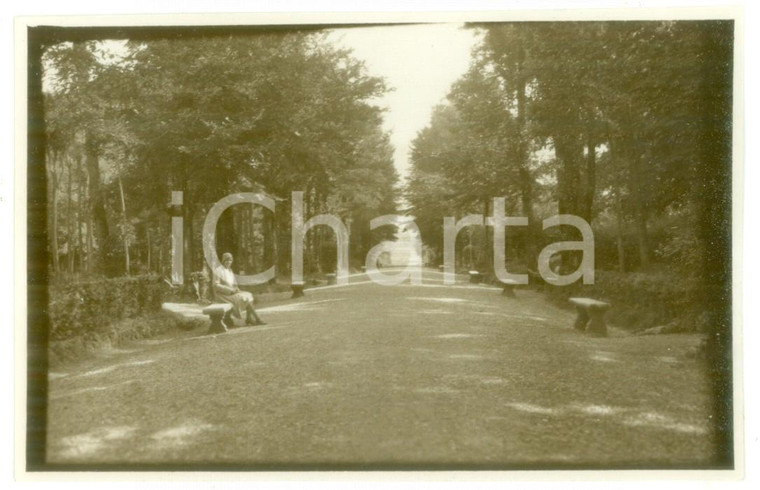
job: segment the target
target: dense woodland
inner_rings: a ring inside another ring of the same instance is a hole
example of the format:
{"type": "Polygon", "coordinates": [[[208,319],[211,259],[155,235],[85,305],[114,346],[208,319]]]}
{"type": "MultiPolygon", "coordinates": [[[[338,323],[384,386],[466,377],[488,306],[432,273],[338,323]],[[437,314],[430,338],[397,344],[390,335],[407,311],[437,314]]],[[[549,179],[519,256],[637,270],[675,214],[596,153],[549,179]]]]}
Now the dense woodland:
{"type": "MultiPolygon", "coordinates": [[[[200,232],[209,207],[232,192],[264,191],[277,199],[277,212],[237,205],[224,213],[218,227],[218,249],[235,253],[237,272],[254,273],[276,264],[281,275],[289,273],[290,191],[305,190],[306,217],[329,211],[351,223],[351,266],[359,267],[370,247],[393,232],[369,233],[370,218],[402,210],[415,218],[427,250],[428,265],[441,263],[443,216],[490,215],[493,197],[506,197],[507,215],[529,217],[529,226],[508,229],[507,266],[515,272],[536,269],[536,256],[546,243],[575,236],[572,229],[542,229],[542,220],[556,214],[574,214],[590,222],[595,235],[596,270],[654,276],[677,285],[686,279],[700,286],[700,303],[728,305],[730,274],[732,23],[731,22],[589,22],[478,24],[468,26],[480,35],[469,70],[452,86],[447,101],[433,111],[429,126],[420,131],[410,150],[412,169],[401,196],[388,136],[382,129],[382,111],[372,102],[388,88],[347,51],[336,48],[323,33],[298,31],[127,41],[117,50],[97,41],[50,43],[43,54],[49,256],[53,277],[65,281],[103,275],[168,274],[170,245],[170,193],[178,190],[184,193],[185,273],[203,268],[200,232]]],[[[459,265],[491,270],[492,235],[488,227],[471,227],[459,234],[459,265]]],[[[334,234],[320,226],[306,235],[306,273],[330,271],[335,268],[334,234]]],[[[577,257],[567,253],[560,266],[572,270],[577,257]]]]}
{"type": "MultiPolygon", "coordinates": [[[[724,22],[565,22],[474,25],[482,35],[468,72],[451,88],[447,102],[433,112],[429,126],[419,133],[411,152],[413,167],[406,197],[433,257],[441,255],[442,238],[441,216],[490,215],[493,196],[505,196],[508,215],[529,217],[529,226],[508,229],[507,258],[513,273],[536,269],[536,256],[547,242],[574,237],[573,229],[542,229],[542,220],[559,213],[583,217],[594,230],[596,269],[618,271],[617,278],[653,276],[677,288],[686,280],[701,292],[689,301],[716,306],[715,312],[725,311],[729,303],[730,274],[732,71],[732,24],[724,22]]],[[[484,270],[491,269],[492,241],[488,227],[470,228],[459,237],[460,246],[475,251],[463,258],[484,270]]],[[[563,256],[561,267],[574,270],[579,257],[563,256]]]]}
{"type": "MultiPolygon", "coordinates": [[[[452,87],[446,104],[436,108],[429,126],[420,133],[411,152],[413,169],[407,197],[429,246],[441,248],[440,217],[476,213],[489,215],[492,196],[507,197],[507,214],[531,218],[528,229],[513,228],[512,258],[535,270],[536,255],[545,239],[540,220],[559,213],[579,215],[594,226],[598,267],[630,271],[672,266],[680,273],[697,274],[724,256],[724,236],[730,225],[732,26],[720,23],[654,22],[568,23],[528,23],[474,26],[482,31],[482,39],[469,71],[452,87]]],[[[489,240],[483,240],[484,231],[468,238],[484,249],[489,240]]],[[[710,269],[711,279],[718,279],[725,266],[710,269]]],[[[480,253],[480,263],[488,263],[490,253],[480,253]]]]}
{"type": "MultiPolygon", "coordinates": [[[[359,257],[392,229],[370,235],[368,221],[375,216],[396,212],[397,182],[388,135],[381,130],[382,112],[370,101],[387,90],[382,80],[368,75],[362,63],[328,42],[324,34],[294,32],[162,39],[108,45],[98,41],[53,43],[43,54],[50,263],[53,278],[67,282],[86,278],[154,273],[169,276],[171,234],[169,206],[171,191],[183,191],[185,238],[185,274],[203,269],[201,230],[208,209],[218,200],[233,192],[264,191],[278,200],[275,214],[254,206],[236,206],[223,213],[218,227],[217,250],[236,254],[236,271],[257,272],[277,263],[280,273],[288,272],[290,248],[290,192],[304,191],[305,217],[328,212],[352,222],[352,255],[359,257]]],[[[318,227],[307,234],[305,268],[312,273],[335,268],[334,234],[328,228],[318,227]]]]}

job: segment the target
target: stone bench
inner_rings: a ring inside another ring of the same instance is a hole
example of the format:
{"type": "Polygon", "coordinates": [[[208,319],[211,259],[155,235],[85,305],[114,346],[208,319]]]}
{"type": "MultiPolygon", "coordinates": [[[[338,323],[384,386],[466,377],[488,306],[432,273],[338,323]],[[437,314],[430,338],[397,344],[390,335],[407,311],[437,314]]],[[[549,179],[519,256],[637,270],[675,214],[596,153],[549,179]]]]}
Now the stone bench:
{"type": "Polygon", "coordinates": [[[299,298],[305,296],[304,291],[305,283],[301,281],[299,282],[295,282],[291,283],[291,288],[293,292],[291,298],[299,298]]]}
{"type": "Polygon", "coordinates": [[[498,281],[500,286],[502,287],[502,295],[508,297],[516,297],[514,291],[515,287],[519,285],[517,281],[509,279],[504,280],[500,279],[498,281]]]}
{"type": "Polygon", "coordinates": [[[552,283],[557,281],[560,276],[553,272],[550,272],[546,279],[539,272],[528,269],[527,273],[529,277],[529,283],[534,286],[535,286],[537,291],[541,291],[552,285],[552,283]]]}
{"type": "Polygon", "coordinates": [[[232,310],[232,305],[227,303],[219,303],[217,304],[212,304],[204,308],[202,312],[210,318],[211,322],[208,332],[208,334],[223,333],[228,331],[228,327],[224,324],[223,320],[224,316],[232,310]]]}
{"type": "Polygon", "coordinates": [[[576,307],[578,315],[574,324],[574,328],[578,330],[583,331],[592,336],[603,337],[607,335],[606,325],[604,321],[604,316],[606,312],[610,307],[609,303],[604,302],[588,298],[569,298],[569,302],[576,307]]]}
{"type": "Polygon", "coordinates": [[[470,278],[469,282],[473,284],[479,284],[481,283],[483,278],[483,274],[478,271],[473,270],[469,271],[469,273],[470,278]]]}

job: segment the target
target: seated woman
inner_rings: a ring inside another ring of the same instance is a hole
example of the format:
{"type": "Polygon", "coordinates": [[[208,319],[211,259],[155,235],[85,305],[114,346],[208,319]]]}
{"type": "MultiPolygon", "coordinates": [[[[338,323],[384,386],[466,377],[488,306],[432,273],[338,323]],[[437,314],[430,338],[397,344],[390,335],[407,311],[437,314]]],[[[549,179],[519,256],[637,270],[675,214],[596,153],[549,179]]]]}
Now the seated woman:
{"type": "Polygon", "coordinates": [[[229,328],[234,326],[232,317],[242,318],[242,311],[246,310],[246,325],[263,325],[265,324],[258,316],[253,307],[254,298],[251,293],[239,289],[234,273],[231,268],[233,261],[233,256],[229,253],[224,253],[222,257],[222,265],[215,270],[214,275],[214,293],[218,300],[230,303],[233,307],[231,311],[225,316],[224,321],[229,328]]]}

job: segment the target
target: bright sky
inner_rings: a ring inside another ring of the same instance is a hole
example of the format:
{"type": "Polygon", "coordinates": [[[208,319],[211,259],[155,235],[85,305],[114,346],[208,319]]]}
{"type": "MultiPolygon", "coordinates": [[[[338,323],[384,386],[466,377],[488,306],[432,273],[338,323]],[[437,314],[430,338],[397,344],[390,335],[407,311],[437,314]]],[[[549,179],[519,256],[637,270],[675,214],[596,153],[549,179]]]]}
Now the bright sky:
{"type": "Polygon", "coordinates": [[[452,83],[465,73],[469,65],[471,50],[477,40],[473,30],[461,28],[461,24],[425,24],[409,26],[392,26],[340,29],[336,29],[333,38],[339,45],[353,49],[355,57],[365,61],[368,70],[371,75],[384,77],[389,87],[396,89],[378,101],[379,106],[387,108],[385,115],[385,129],[392,132],[391,141],[395,148],[395,165],[402,178],[406,176],[409,167],[408,156],[411,142],[419,131],[429,123],[432,108],[443,101],[452,83]]]}

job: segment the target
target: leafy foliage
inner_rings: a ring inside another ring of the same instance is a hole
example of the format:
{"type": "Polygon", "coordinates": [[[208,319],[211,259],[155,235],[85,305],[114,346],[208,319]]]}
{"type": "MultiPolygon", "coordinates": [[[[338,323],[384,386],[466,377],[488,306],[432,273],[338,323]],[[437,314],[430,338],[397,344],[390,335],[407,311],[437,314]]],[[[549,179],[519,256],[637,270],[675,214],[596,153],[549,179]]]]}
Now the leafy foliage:
{"type": "Polygon", "coordinates": [[[159,310],[166,286],[162,280],[155,276],[108,279],[95,281],[56,285],[50,288],[50,297],[49,312],[52,328],[50,334],[51,340],[60,340],[95,331],[122,319],[136,317],[143,314],[153,313],[159,310]]]}
{"type": "MultiPolygon", "coordinates": [[[[708,175],[725,176],[730,169],[727,150],[720,153],[706,151],[703,142],[724,138],[730,121],[725,92],[730,92],[730,57],[726,56],[731,37],[729,23],[687,22],[561,22],[553,23],[515,23],[474,25],[482,34],[469,71],[451,88],[448,105],[437,108],[428,127],[419,132],[411,154],[413,166],[406,196],[423,229],[440,228],[440,215],[459,216],[483,209],[477,204],[497,196],[507,198],[507,212],[540,219],[558,212],[582,216],[602,235],[616,236],[620,242],[618,264],[622,270],[649,269],[651,260],[669,261],[677,268],[680,261],[689,261],[683,268],[698,267],[699,250],[712,246],[692,231],[707,222],[700,208],[706,188],[721,194],[726,188],[708,175]],[[662,243],[659,230],[664,223],[670,224],[662,243]],[[624,254],[632,240],[635,253],[624,254]],[[437,187],[439,199],[430,198],[437,187]],[[717,112],[708,108],[723,103],[717,112]],[[707,76],[715,66],[719,73],[707,76]]],[[[422,233],[432,247],[440,246],[440,232],[422,233]]],[[[715,222],[706,233],[713,236],[722,232],[715,222]]],[[[522,259],[530,265],[529,253],[522,259]]],[[[538,244],[541,239],[525,236],[538,244]]]]}
{"type": "MultiPolygon", "coordinates": [[[[168,265],[169,220],[165,210],[171,190],[183,191],[186,231],[185,270],[198,270],[203,262],[200,246],[202,218],[213,203],[232,192],[263,190],[284,200],[272,218],[235,208],[220,222],[220,247],[241,252],[240,265],[248,270],[264,268],[263,263],[273,261],[286,270],[289,262],[289,199],[291,191],[305,191],[308,216],[328,211],[353,220],[357,234],[367,234],[363,248],[370,248],[373,238],[366,229],[371,216],[395,212],[397,174],[393,168],[391,144],[381,128],[382,111],[370,102],[387,89],[381,79],[368,75],[362,63],[345,50],[335,48],[323,34],[292,31],[230,36],[200,36],[125,42],[121,56],[111,60],[100,42],[64,43],[50,47],[43,58],[48,82],[46,120],[50,154],[49,167],[58,173],[50,199],[56,206],[52,249],[54,273],[129,273],[130,257],[133,269],[165,272],[168,265]],[[253,231],[242,224],[256,219],[253,231]]],[[[322,230],[308,235],[310,251],[335,238],[322,230]]],[[[323,257],[311,254],[306,259],[309,268],[321,269],[323,257]]]]}

